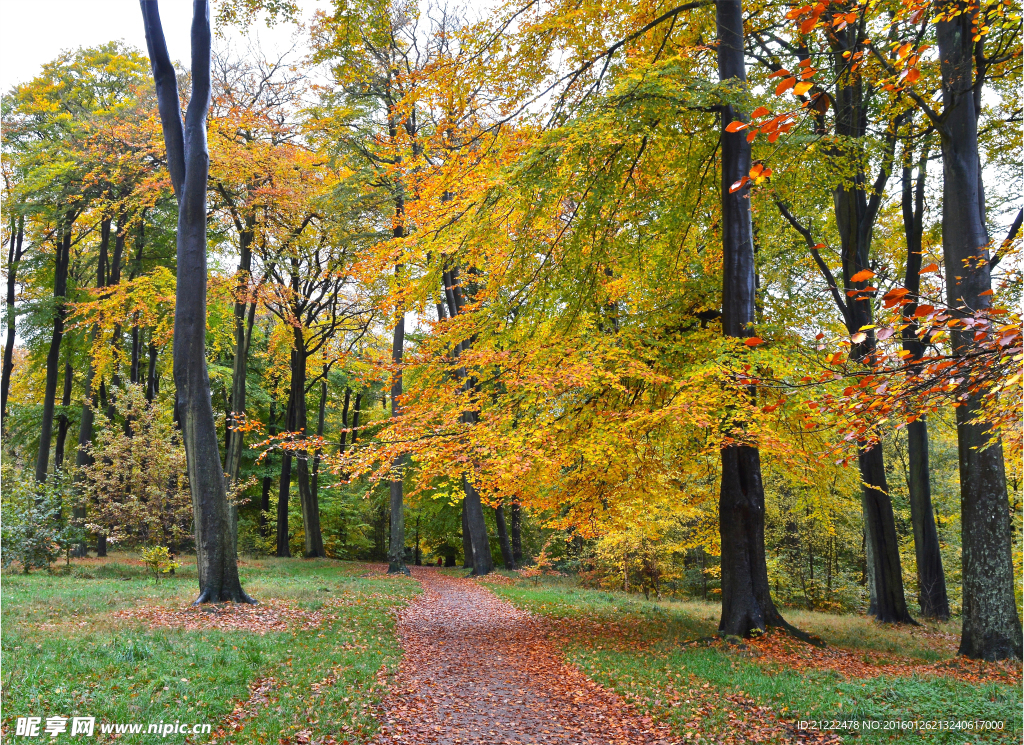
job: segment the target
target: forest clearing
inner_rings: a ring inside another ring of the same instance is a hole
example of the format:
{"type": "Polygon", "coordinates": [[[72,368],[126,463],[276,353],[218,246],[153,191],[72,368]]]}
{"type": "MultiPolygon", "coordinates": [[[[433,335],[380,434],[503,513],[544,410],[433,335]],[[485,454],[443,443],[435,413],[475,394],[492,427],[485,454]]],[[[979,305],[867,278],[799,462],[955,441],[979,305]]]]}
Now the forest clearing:
{"type": "MultiPolygon", "coordinates": [[[[141,0],[108,28],[74,4],[54,16],[57,27],[81,26],[68,49],[33,31],[15,41],[39,65],[19,68],[0,100],[4,274],[0,520],[3,739],[329,744],[362,743],[1019,742],[1021,733],[1024,469],[1022,407],[1022,14],[1019,0],[684,1],[478,0],[464,7],[417,0],[141,0]]],[[[9,8],[26,29],[42,29],[45,11],[9,8]]]]}

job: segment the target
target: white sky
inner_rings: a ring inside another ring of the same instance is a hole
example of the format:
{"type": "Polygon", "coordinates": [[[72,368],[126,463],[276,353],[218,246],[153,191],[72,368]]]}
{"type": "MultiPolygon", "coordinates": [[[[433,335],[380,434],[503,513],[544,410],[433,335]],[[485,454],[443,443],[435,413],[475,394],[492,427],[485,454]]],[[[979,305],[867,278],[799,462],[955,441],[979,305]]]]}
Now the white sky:
{"type": "MultiPolygon", "coordinates": [[[[0,44],[0,91],[6,92],[15,84],[29,81],[38,74],[43,63],[53,60],[62,50],[93,46],[114,40],[122,40],[146,53],[146,46],[139,0],[0,0],[0,29],[4,30],[0,44]]],[[[162,23],[172,59],[187,62],[190,54],[189,30],[192,12],[192,0],[163,0],[160,5],[162,23]]],[[[293,28],[290,24],[282,24],[270,29],[258,21],[250,30],[250,34],[257,34],[265,52],[291,47],[289,39],[293,28]]],[[[301,5],[308,16],[314,8],[328,5],[322,0],[302,0],[301,5]]],[[[224,43],[215,39],[215,45],[224,43]]]]}

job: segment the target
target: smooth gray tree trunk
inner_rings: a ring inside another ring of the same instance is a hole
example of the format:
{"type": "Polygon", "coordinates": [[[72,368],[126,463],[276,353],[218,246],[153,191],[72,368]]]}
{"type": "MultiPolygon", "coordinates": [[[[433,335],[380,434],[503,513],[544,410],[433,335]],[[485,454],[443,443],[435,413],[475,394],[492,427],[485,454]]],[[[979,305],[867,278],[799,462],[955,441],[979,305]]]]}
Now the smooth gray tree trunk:
{"type": "Polygon", "coordinates": [[[213,412],[206,361],[207,199],[209,159],[206,135],[206,120],[210,103],[211,31],[208,0],[194,0],[191,33],[191,94],[183,126],[175,70],[168,54],[156,0],[140,0],[172,183],[179,207],[177,231],[177,280],[173,350],[174,379],[192,499],[200,592],[196,603],[232,601],[254,603],[241,587],[232,535],[230,513],[213,412]]]}
{"type": "MultiPolygon", "coordinates": [[[[956,408],[961,496],[963,598],[963,624],[959,653],[971,658],[990,660],[1022,658],[1022,628],[1014,595],[1011,522],[1002,446],[986,424],[972,423],[979,413],[981,398],[975,394],[956,408]]],[[[970,315],[991,306],[991,278],[978,135],[978,118],[981,105],[981,89],[974,81],[976,48],[972,29],[975,13],[963,12],[936,25],[943,88],[944,118],[939,128],[943,159],[942,237],[948,305],[954,312],[970,315]]],[[[966,355],[976,348],[975,329],[957,328],[951,336],[955,355],[966,355]]],[[[942,10],[966,11],[961,3],[945,3],[942,10]]]]}

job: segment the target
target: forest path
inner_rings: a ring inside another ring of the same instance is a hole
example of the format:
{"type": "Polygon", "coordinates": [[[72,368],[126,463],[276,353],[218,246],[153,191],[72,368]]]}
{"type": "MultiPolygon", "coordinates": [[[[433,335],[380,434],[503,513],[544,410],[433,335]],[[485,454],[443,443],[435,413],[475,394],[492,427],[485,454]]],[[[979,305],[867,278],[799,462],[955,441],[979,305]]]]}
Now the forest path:
{"type": "Polygon", "coordinates": [[[435,743],[449,745],[475,743],[603,745],[649,745],[678,742],[665,728],[640,715],[613,693],[594,683],[577,669],[566,664],[545,631],[545,622],[503,601],[474,580],[452,577],[425,567],[411,567],[412,576],[420,582],[424,592],[401,612],[398,626],[404,657],[384,704],[382,727],[376,743],[435,743]]]}

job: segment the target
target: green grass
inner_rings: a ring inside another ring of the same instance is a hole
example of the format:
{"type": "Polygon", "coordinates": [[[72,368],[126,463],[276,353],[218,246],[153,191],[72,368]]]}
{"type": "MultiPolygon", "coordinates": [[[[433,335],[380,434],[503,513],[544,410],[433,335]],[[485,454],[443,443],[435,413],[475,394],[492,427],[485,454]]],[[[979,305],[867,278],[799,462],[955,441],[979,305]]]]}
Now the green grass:
{"type": "MultiPolygon", "coordinates": [[[[492,585],[493,592],[519,606],[548,617],[586,621],[590,630],[615,622],[624,638],[589,631],[568,637],[565,644],[567,659],[600,683],[621,694],[658,717],[667,720],[679,735],[688,731],[687,722],[699,720],[703,737],[727,736],[734,730],[729,717],[754,718],[724,696],[743,693],[759,706],[767,706],[793,720],[868,718],[883,720],[1001,720],[1006,724],[1003,732],[972,733],[961,730],[932,733],[900,733],[895,740],[950,743],[987,742],[1020,742],[1022,725],[1019,688],[994,683],[974,684],[943,677],[878,677],[864,680],[844,677],[833,671],[796,669],[758,662],[742,647],[682,643],[715,634],[720,607],[712,603],[651,601],[617,592],[604,592],[577,587],[569,580],[544,580],[535,585],[532,581],[492,585]]],[[[863,617],[787,611],[786,618],[798,626],[819,636],[829,644],[873,655],[882,654],[930,663],[953,656],[945,644],[936,644],[937,635],[958,632],[954,624],[934,624],[922,629],[886,628],[863,617]]],[[[845,736],[847,742],[873,743],[890,742],[894,733],[882,730],[845,736]]]]}
{"type": "MultiPolygon", "coordinates": [[[[161,722],[210,723],[216,731],[239,701],[247,700],[251,682],[273,676],[279,683],[269,691],[269,702],[256,708],[241,731],[227,735],[232,743],[274,743],[308,729],[311,739],[332,733],[339,741],[368,742],[376,728],[371,710],[382,694],[377,672],[394,668],[400,656],[391,610],[408,600],[419,587],[410,579],[369,576],[362,565],[326,560],[247,560],[241,568],[243,587],[258,600],[283,600],[306,610],[318,610],[331,598],[343,604],[329,611],[338,617],[315,630],[298,629],[261,635],[245,631],[187,631],[176,629],[152,629],[116,618],[115,612],[141,605],[186,606],[198,592],[194,566],[183,568],[156,583],[138,566],[123,561],[77,565],[70,575],[3,575],[3,728],[11,742],[32,740],[12,737],[17,716],[96,716],[98,730],[100,721],[147,724],[161,722]],[[313,690],[312,686],[329,679],[332,683],[313,690]]],[[[154,735],[127,735],[119,742],[151,742],[154,735]]]]}

